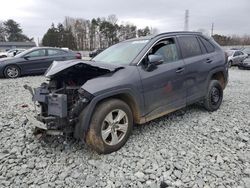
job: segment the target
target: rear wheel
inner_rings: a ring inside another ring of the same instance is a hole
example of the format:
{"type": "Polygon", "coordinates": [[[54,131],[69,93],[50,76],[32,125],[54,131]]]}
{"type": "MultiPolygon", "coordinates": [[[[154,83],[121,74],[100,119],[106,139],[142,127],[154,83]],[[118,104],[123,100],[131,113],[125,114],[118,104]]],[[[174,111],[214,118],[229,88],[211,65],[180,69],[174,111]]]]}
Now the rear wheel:
{"type": "Polygon", "coordinates": [[[222,102],[223,96],[223,90],[221,85],[219,81],[217,80],[211,80],[208,88],[207,93],[204,100],[204,107],[209,111],[216,111],[220,106],[222,102]]]}
{"type": "Polygon", "coordinates": [[[4,70],[4,76],[7,78],[16,78],[20,76],[20,70],[17,66],[13,65],[11,65],[7,66],[4,70]]]}
{"type": "Polygon", "coordinates": [[[133,124],[133,118],[131,110],[128,105],[124,102],[120,100],[116,99],[111,99],[106,101],[105,101],[98,105],[94,113],[90,124],[90,128],[87,134],[86,141],[88,145],[99,153],[107,154],[118,150],[125,144],[131,132],[133,124]]]}

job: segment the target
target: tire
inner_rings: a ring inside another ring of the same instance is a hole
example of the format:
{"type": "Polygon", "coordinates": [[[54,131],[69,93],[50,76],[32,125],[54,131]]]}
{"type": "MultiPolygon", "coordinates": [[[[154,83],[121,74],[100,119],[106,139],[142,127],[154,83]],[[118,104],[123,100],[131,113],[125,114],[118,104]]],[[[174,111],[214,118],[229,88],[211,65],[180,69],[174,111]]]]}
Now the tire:
{"type": "Polygon", "coordinates": [[[11,65],[7,66],[4,70],[4,76],[7,78],[16,78],[20,76],[20,71],[19,67],[18,67],[14,65],[11,65]]]}
{"type": "Polygon", "coordinates": [[[231,59],[228,63],[228,67],[231,68],[232,67],[232,63],[231,59]]]}
{"type": "Polygon", "coordinates": [[[211,80],[208,87],[207,93],[204,100],[204,106],[206,110],[213,112],[211,111],[216,111],[220,106],[222,102],[223,98],[223,90],[221,85],[219,81],[217,80],[211,80]]]}
{"type": "Polygon", "coordinates": [[[133,124],[133,116],[130,107],[124,102],[120,100],[116,99],[105,100],[105,101],[98,105],[92,117],[89,129],[86,136],[86,141],[89,146],[93,149],[100,154],[106,154],[111,153],[118,150],[125,144],[129,137],[132,130],[133,124]],[[118,114],[120,114],[120,118],[118,120],[118,114]]]}

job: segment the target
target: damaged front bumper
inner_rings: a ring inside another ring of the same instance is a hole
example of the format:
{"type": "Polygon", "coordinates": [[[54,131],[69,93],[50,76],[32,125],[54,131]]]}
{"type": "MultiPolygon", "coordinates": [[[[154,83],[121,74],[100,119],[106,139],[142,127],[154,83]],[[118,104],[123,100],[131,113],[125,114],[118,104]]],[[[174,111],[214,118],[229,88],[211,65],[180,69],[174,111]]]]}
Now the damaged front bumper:
{"type": "MultiPolygon", "coordinates": [[[[87,105],[91,97],[91,95],[81,89],[72,88],[64,88],[63,92],[72,90],[76,91],[77,89],[78,96],[77,100],[73,102],[68,100],[72,98],[66,94],[62,93],[55,93],[58,91],[52,92],[48,89],[48,84],[43,83],[40,87],[33,89],[25,84],[24,88],[29,90],[32,96],[32,100],[35,104],[36,110],[38,106],[41,111],[35,110],[37,111],[35,116],[29,116],[27,117],[30,122],[35,128],[52,135],[60,135],[62,134],[73,133],[75,124],[78,122],[78,117],[81,112],[87,105]]],[[[61,91],[62,92],[62,88],[61,91]]]]}

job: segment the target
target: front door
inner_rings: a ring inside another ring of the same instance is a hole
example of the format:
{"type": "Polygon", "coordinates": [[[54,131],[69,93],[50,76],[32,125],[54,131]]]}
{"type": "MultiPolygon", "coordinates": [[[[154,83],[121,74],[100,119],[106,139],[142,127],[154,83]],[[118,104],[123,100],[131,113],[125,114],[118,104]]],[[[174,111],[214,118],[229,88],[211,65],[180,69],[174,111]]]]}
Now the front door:
{"type": "Polygon", "coordinates": [[[47,55],[46,54],[46,50],[44,49],[38,49],[40,50],[35,50],[27,54],[23,57],[23,61],[21,62],[20,63],[20,68],[21,66],[24,73],[40,73],[46,71],[47,67],[48,60],[49,60],[47,55]]]}
{"type": "Polygon", "coordinates": [[[185,106],[186,102],[186,90],[184,84],[185,80],[184,76],[185,72],[185,69],[183,60],[180,60],[179,55],[176,44],[175,38],[167,38],[160,41],[153,46],[149,52],[140,63],[140,66],[138,67],[143,87],[144,102],[146,119],[148,120],[153,119],[162,115],[168,112],[173,111],[177,109],[185,106]],[[147,56],[151,54],[161,55],[164,59],[164,63],[155,67],[155,69],[149,71],[145,68],[147,65],[147,56]]]}

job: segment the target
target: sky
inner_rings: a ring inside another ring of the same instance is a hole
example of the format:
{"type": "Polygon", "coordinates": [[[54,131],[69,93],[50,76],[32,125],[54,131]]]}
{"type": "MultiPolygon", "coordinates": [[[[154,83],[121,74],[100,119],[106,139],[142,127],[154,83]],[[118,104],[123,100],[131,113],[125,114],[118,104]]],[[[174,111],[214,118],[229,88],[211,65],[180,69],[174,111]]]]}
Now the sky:
{"type": "Polygon", "coordinates": [[[201,29],[210,34],[212,22],[214,25],[214,33],[229,35],[235,34],[239,35],[250,34],[250,0],[87,0],[89,1],[83,0],[0,0],[0,21],[4,21],[8,19],[13,19],[21,25],[24,33],[30,37],[34,37],[35,41],[39,38],[40,40],[49,27],[51,26],[52,22],[56,24],[63,21],[66,16],[89,19],[100,17],[107,17],[108,15],[115,14],[118,18],[120,23],[125,22],[129,22],[134,24],[140,28],[147,26],[158,29],[159,32],[176,31],[184,30],[184,24],[185,10],[189,9],[189,30],[196,31],[201,29]]]}

